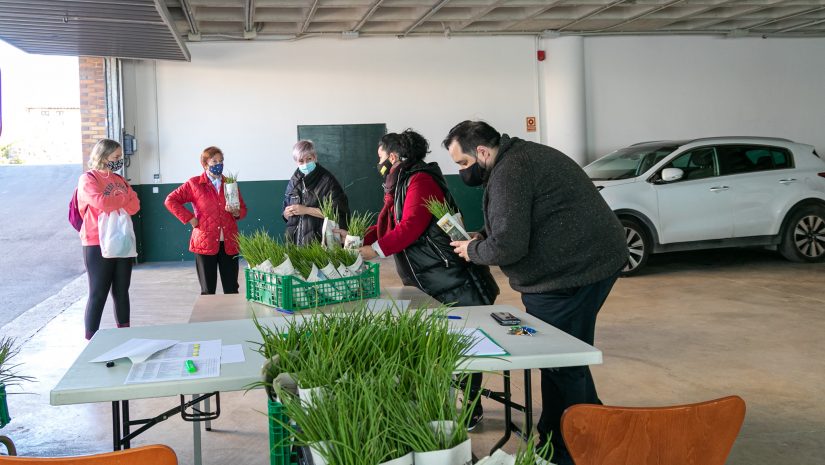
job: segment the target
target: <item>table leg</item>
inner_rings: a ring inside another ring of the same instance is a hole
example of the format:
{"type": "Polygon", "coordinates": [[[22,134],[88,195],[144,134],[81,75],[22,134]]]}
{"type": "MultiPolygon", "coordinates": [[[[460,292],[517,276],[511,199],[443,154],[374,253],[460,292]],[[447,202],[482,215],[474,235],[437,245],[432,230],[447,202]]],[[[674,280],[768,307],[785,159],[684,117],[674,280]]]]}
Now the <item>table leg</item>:
{"type": "MultiPolygon", "coordinates": [[[[193,429],[193,447],[194,465],[202,465],[201,440],[200,421],[192,421],[193,429]]],[[[196,410],[200,410],[200,403],[193,406],[196,410]]],[[[197,394],[192,396],[193,400],[199,396],[197,394]]]]}
{"type": "MultiPolygon", "coordinates": [[[[203,411],[208,412],[210,411],[210,399],[211,398],[207,397],[204,402],[205,410],[203,411]]],[[[205,422],[205,429],[206,431],[210,431],[212,430],[211,425],[211,421],[212,420],[208,419],[205,422]]]]}
{"type": "Polygon", "coordinates": [[[121,430],[120,429],[120,410],[119,401],[112,401],[112,407],[113,429],[113,450],[116,451],[121,450],[120,447],[121,430]]]}
{"type": "MultiPolygon", "coordinates": [[[[130,432],[130,428],[129,405],[129,401],[124,399],[121,403],[122,430],[122,438],[128,438],[130,432]]],[[[124,439],[123,444],[123,449],[130,449],[130,439],[124,439]]]]}
{"type": "Polygon", "coordinates": [[[510,438],[512,430],[512,417],[510,371],[503,371],[504,398],[505,430],[505,434],[493,447],[490,451],[491,456],[496,450],[501,448],[510,438]]]}
{"type": "Polygon", "coordinates": [[[525,441],[529,441],[532,433],[533,421],[532,383],[532,370],[526,369],[524,372],[525,406],[525,430],[523,433],[523,437],[525,441]]]}

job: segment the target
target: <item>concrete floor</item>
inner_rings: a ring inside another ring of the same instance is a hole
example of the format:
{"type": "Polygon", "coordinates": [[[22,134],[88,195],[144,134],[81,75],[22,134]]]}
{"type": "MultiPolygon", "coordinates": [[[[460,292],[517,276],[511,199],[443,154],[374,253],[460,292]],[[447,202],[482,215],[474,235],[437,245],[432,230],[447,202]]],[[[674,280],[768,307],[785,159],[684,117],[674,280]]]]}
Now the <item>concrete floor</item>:
{"type": "MultiPolygon", "coordinates": [[[[593,369],[601,397],[606,404],[644,406],[690,403],[737,393],[745,399],[748,409],[744,425],[728,463],[746,465],[794,463],[800,465],[822,464],[825,451],[825,346],[821,339],[825,331],[825,265],[789,264],[768,251],[728,250],[654,256],[645,275],[619,280],[600,315],[595,343],[604,353],[604,364],[593,369]]],[[[11,396],[12,421],[1,433],[13,438],[22,456],[56,456],[111,451],[111,404],[49,407],[49,392],[85,345],[82,326],[85,279],[81,278],[58,295],[3,328],[1,333],[26,340],[20,360],[24,373],[38,377],[39,382],[23,386],[31,394],[11,396]]],[[[222,394],[222,416],[204,436],[204,464],[268,464],[267,425],[263,392],[222,394]]],[[[186,322],[199,289],[192,262],[142,265],[135,268],[131,292],[134,326],[186,322]]],[[[192,463],[192,427],[177,416],[148,431],[132,444],[164,443],[174,448],[182,464],[192,463]]],[[[486,419],[472,435],[474,453],[485,456],[503,426],[503,410],[486,400],[486,419]]],[[[154,415],[175,405],[175,398],[131,402],[133,417],[154,415]]],[[[497,274],[503,293],[498,302],[520,306],[519,295],[510,290],[503,275],[497,274]]],[[[399,285],[391,261],[383,261],[381,279],[384,286],[399,285]]],[[[114,327],[110,309],[104,313],[103,327],[114,327]]],[[[537,372],[533,377],[536,400],[540,402],[537,372]]],[[[521,382],[516,379],[515,397],[522,398],[521,382]]],[[[487,382],[494,387],[501,380],[488,374],[487,382]]],[[[518,444],[513,438],[504,449],[514,451],[518,444]]]]}

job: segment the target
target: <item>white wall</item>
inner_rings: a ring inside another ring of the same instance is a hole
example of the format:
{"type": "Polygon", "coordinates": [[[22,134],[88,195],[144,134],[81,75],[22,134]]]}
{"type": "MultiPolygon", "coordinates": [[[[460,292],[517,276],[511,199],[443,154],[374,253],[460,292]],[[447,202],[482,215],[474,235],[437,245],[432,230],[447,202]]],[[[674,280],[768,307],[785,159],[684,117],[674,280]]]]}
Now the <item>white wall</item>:
{"type": "Polygon", "coordinates": [[[605,37],[585,39],[585,59],[588,156],[590,160],[618,148],[640,141],[730,135],[776,136],[815,145],[821,155],[825,153],[825,39],[733,39],[698,37],[605,37]]]}
{"type": "Polygon", "coordinates": [[[240,172],[243,180],[287,179],[294,169],[289,155],[299,124],[386,123],[391,132],[413,127],[430,140],[433,160],[438,160],[446,173],[458,172],[439,143],[453,124],[465,119],[485,119],[504,133],[538,141],[541,133],[525,133],[525,116],[536,116],[547,143],[586,131],[586,153],[570,154],[582,163],[632,143],[647,140],[728,135],[780,136],[814,145],[825,155],[825,39],[729,39],[702,37],[592,37],[571,41],[576,48],[567,51],[569,72],[552,60],[563,52],[564,38],[539,41],[550,52],[541,66],[535,60],[536,39],[528,37],[465,38],[362,38],[350,41],[322,38],[291,42],[191,43],[192,62],[131,62],[123,66],[127,130],[134,130],[141,144],[129,176],[147,184],[160,171],[162,183],[178,183],[199,172],[198,155],[207,145],[218,145],[227,153],[227,169],[240,172]],[[580,110],[564,103],[585,100],[585,127],[579,131],[569,122],[581,120],[580,110]],[[566,75],[582,75],[575,54],[583,54],[583,86],[563,80],[566,75]],[[584,96],[564,95],[582,91],[584,96]]]}
{"type": "Polygon", "coordinates": [[[525,134],[525,117],[538,115],[535,39],[526,37],[502,37],[494,38],[362,38],[355,40],[306,39],[294,42],[191,43],[192,62],[157,62],[155,71],[151,62],[133,62],[123,67],[127,130],[134,127],[141,145],[129,176],[149,185],[159,167],[162,183],[178,183],[200,172],[199,153],[208,145],[217,145],[225,152],[227,169],[240,172],[241,180],[287,179],[296,168],[290,156],[299,125],[386,123],[389,131],[396,132],[411,126],[429,139],[432,153],[428,158],[439,162],[446,174],[458,172],[440,143],[452,125],[465,119],[484,119],[504,133],[538,141],[538,133],[525,134]],[[155,110],[155,74],[157,78],[157,106],[155,110]]]}

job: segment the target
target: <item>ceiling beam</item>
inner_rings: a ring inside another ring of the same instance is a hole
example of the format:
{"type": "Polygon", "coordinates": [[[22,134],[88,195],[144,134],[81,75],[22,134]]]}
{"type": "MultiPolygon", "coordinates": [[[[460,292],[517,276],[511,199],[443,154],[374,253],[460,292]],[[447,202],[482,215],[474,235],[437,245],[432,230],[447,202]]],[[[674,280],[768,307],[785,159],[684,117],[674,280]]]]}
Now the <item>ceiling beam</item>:
{"type": "Polygon", "coordinates": [[[506,30],[514,27],[525,22],[532,20],[556,6],[558,4],[565,0],[552,0],[551,2],[537,10],[533,13],[527,16],[526,18],[510,22],[503,27],[502,30],[506,30]]]}
{"type": "Polygon", "coordinates": [[[504,4],[508,2],[508,0],[499,0],[494,3],[488,6],[483,8],[477,13],[473,15],[470,19],[460,22],[455,30],[460,31],[473,23],[478,21],[491,12],[504,4]]]}
{"type": "Polygon", "coordinates": [[[772,34],[779,33],[784,33],[812,26],[819,24],[825,23],[825,19],[821,19],[819,20],[813,21],[805,23],[799,25],[781,29],[772,33],[772,34]]]}
{"type": "Polygon", "coordinates": [[[631,17],[613,25],[601,29],[588,31],[592,33],[603,32],[623,26],[644,18],[650,15],[666,9],[679,3],[686,1],[687,0],[674,0],[655,7],[635,16],[631,17]]]}
{"type": "Polygon", "coordinates": [[[255,0],[245,0],[244,7],[244,32],[248,33],[253,31],[254,21],[255,4],[255,0]]]}
{"type": "Polygon", "coordinates": [[[439,0],[426,14],[422,16],[409,28],[400,36],[405,37],[411,33],[415,29],[428,19],[449,2],[451,0],[439,0]]]}
{"type": "Polygon", "coordinates": [[[667,29],[667,27],[679,22],[681,22],[701,15],[707,12],[725,5],[740,1],[741,0],[727,0],[701,9],[689,14],[680,17],[664,24],[659,27],[658,30],[663,30],[667,29]]]}
{"type": "Polygon", "coordinates": [[[557,33],[563,31],[569,27],[578,23],[586,20],[607,10],[628,0],[615,0],[587,14],[556,29],[557,33]]]}
{"type": "Polygon", "coordinates": [[[189,0],[179,0],[181,9],[188,24],[189,25],[190,33],[196,35],[200,34],[195,18],[190,5],[189,0]]]}
{"type": "Polygon", "coordinates": [[[376,0],[366,14],[362,18],[359,22],[353,29],[354,32],[358,32],[369,19],[381,5],[385,0],[376,0]]]}
{"type": "Polygon", "coordinates": [[[320,0],[315,0],[310,10],[307,15],[303,24],[300,31],[300,34],[304,34],[307,30],[309,25],[310,24],[319,5],[320,0]]]}
{"type": "Polygon", "coordinates": [[[778,22],[821,11],[825,10],[825,5],[820,7],[814,8],[791,14],[765,21],[755,24],[748,26],[746,29],[750,30],[778,22]]]}

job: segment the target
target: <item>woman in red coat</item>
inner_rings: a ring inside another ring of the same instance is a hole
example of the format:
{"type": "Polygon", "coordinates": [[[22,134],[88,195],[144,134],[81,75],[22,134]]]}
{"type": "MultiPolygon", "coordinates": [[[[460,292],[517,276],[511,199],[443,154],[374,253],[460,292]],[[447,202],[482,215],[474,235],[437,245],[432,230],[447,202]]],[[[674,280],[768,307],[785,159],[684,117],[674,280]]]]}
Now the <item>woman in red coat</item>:
{"type": "Polygon", "coordinates": [[[232,209],[226,203],[224,192],[223,162],[225,157],[220,149],[213,146],[204,150],[200,158],[204,172],[199,176],[191,178],[170,194],[165,201],[165,207],[183,223],[189,223],[192,227],[192,232],[189,250],[195,254],[196,267],[202,295],[215,294],[218,270],[220,271],[221,283],[225,294],[238,293],[238,265],[237,221],[246,217],[247,208],[239,191],[240,205],[239,209],[232,209]],[[187,203],[192,203],[194,214],[183,206],[187,203]]]}

